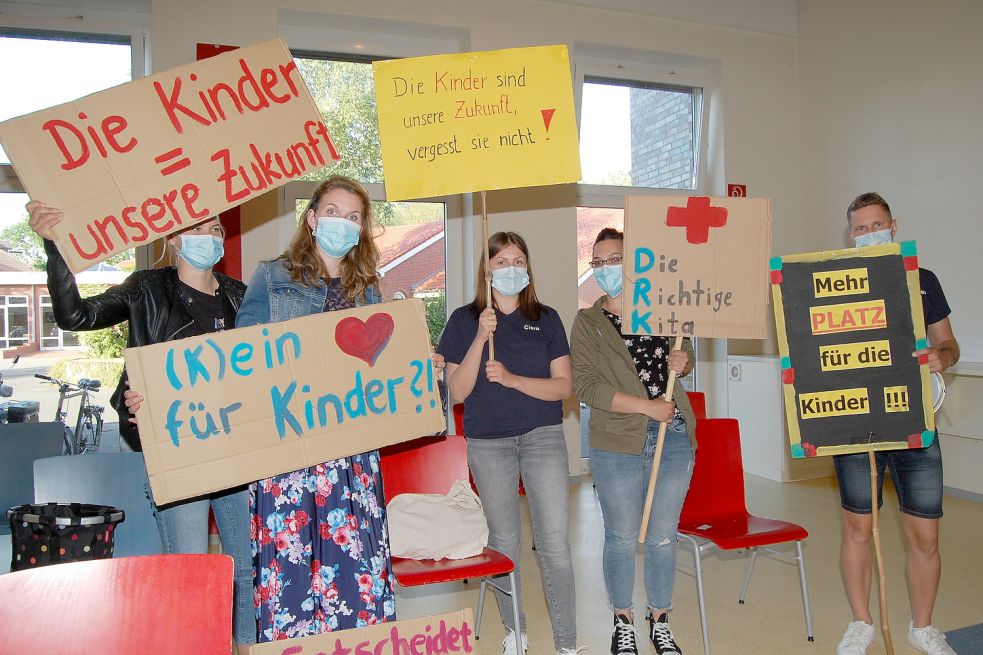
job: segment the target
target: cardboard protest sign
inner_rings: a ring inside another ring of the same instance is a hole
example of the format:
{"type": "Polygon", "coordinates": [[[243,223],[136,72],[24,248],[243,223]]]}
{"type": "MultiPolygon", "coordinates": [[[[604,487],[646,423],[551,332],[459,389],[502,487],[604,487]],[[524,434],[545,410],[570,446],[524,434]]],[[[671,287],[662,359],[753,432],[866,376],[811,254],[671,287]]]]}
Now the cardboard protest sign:
{"type": "Polygon", "coordinates": [[[327,129],[284,41],[276,39],[147,77],[58,106],[0,123],[0,140],[29,196],[65,211],[65,220],[56,227],[56,244],[72,271],[79,272],[114,254],[151,241],[198,222],[339,159],[327,129]]]}
{"type": "Polygon", "coordinates": [[[474,634],[474,622],[471,609],[467,608],[456,612],[371,625],[354,629],[329,632],[314,636],[253,644],[249,649],[250,655],[447,655],[457,653],[473,653],[477,651],[474,634]]]}
{"type": "Polygon", "coordinates": [[[373,62],[373,66],[387,196],[388,201],[497,189],[577,182],[581,177],[577,128],[573,100],[570,65],[566,46],[543,46],[373,62]]]}
{"type": "Polygon", "coordinates": [[[444,420],[435,377],[429,357],[429,339],[422,300],[412,299],[308,316],[281,323],[259,325],[126,350],[124,354],[131,387],[146,397],[137,415],[146,464],[156,503],[166,504],[444,430],[444,420]]]}
{"type": "Polygon", "coordinates": [[[648,196],[627,196],[625,208],[623,330],[627,334],[694,337],[764,338],[766,334],[766,316],[768,300],[767,263],[771,246],[771,204],[767,199],[648,196]]]}
{"type": "Polygon", "coordinates": [[[931,401],[931,381],[926,356],[916,359],[910,354],[927,346],[915,243],[908,242],[772,258],[771,278],[785,401],[792,455],[797,458],[929,446],[934,439],[934,417],[931,401]]]}

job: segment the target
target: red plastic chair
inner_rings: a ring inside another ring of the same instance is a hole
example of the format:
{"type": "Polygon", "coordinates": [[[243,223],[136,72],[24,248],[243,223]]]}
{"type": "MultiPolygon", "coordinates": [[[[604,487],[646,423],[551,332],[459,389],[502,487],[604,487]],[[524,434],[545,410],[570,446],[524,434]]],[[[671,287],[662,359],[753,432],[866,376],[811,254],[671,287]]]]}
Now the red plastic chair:
{"type": "Polygon", "coordinates": [[[737,419],[704,419],[697,421],[696,434],[698,445],[693,475],[678,527],[678,539],[694,548],[694,562],[705,654],[710,655],[709,637],[701,565],[702,557],[714,548],[725,550],[750,549],[751,555],[742,590],[737,602],[744,604],[758,551],[790,564],[778,551],[767,547],[795,541],[796,553],[808,641],[814,641],[812,622],[802,548],[802,542],[809,533],[797,524],[751,515],[746,508],[743,467],[740,443],[739,425],[737,419]]]}
{"type": "Polygon", "coordinates": [[[706,409],[705,395],[703,392],[689,391],[688,390],[687,395],[697,420],[705,419],[707,418],[706,409]]]}
{"type": "MultiPolygon", "coordinates": [[[[426,437],[386,447],[381,450],[381,467],[385,502],[403,493],[434,493],[447,494],[455,480],[467,480],[469,476],[466,439],[462,436],[450,435],[438,437],[426,437]]],[[[409,587],[480,578],[481,584],[475,623],[475,639],[479,636],[485,593],[489,584],[509,595],[512,599],[513,625],[520,626],[520,616],[517,598],[510,592],[515,586],[515,566],[510,558],[496,550],[486,547],[480,555],[463,559],[420,560],[392,557],[392,572],[398,584],[409,587]],[[507,574],[509,581],[508,589],[498,583],[492,577],[507,574]]],[[[518,628],[515,632],[517,652],[522,653],[521,632],[518,628]]]]}

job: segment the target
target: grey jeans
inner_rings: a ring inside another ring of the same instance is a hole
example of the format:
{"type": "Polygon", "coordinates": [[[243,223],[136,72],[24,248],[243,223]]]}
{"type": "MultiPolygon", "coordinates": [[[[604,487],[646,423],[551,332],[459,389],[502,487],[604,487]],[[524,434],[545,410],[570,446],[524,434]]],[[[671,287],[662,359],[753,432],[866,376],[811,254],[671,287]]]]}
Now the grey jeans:
{"type": "MultiPolygon", "coordinates": [[[[521,554],[520,538],[521,534],[518,483],[521,474],[531,513],[534,542],[541,569],[547,605],[552,625],[556,650],[576,647],[575,583],[568,536],[569,475],[567,451],[561,425],[539,427],[516,437],[468,439],[468,461],[477,486],[489,528],[489,546],[509,556],[515,564],[518,585],[521,554]]],[[[496,590],[497,602],[506,627],[513,630],[510,600],[507,595],[496,590]]],[[[525,633],[526,619],[523,611],[521,631],[525,633]]],[[[521,592],[516,590],[521,608],[521,592]]]]}

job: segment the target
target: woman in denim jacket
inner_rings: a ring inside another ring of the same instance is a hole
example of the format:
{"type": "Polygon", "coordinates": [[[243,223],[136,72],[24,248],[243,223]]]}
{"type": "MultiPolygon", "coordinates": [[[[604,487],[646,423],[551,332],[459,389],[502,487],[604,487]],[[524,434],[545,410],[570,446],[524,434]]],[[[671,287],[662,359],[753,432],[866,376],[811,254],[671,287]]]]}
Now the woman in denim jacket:
{"type": "MultiPolygon", "coordinates": [[[[266,479],[252,484],[250,502],[253,513],[253,545],[256,569],[256,599],[260,641],[299,637],[393,620],[395,612],[378,451],[370,451],[266,479]]],[[[252,279],[237,318],[237,327],[278,322],[326,311],[342,310],[380,301],[376,268],[380,253],[373,239],[374,229],[370,199],[362,184],[341,176],[332,176],[318,187],[287,250],[276,259],[262,263],[252,279]]]]}

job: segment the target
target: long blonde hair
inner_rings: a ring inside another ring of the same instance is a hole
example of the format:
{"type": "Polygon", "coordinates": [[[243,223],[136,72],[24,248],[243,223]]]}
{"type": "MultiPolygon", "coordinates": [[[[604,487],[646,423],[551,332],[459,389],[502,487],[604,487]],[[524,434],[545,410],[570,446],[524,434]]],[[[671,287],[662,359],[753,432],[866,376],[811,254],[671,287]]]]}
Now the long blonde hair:
{"type": "Polygon", "coordinates": [[[368,192],[359,182],[345,176],[333,175],[318,186],[302,215],[297,231],[280,259],[286,260],[286,266],[292,280],[305,286],[320,286],[322,277],[327,277],[327,272],[319,255],[316,240],[307,222],[308,211],[315,211],[322,196],[334,189],[342,189],[358,196],[362,203],[362,222],[359,241],[341,260],[341,287],[347,299],[353,302],[364,295],[367,289],[380,283],[377,269],[380,253],[374,239],[375,228],[371,202],[368,192]]]}

